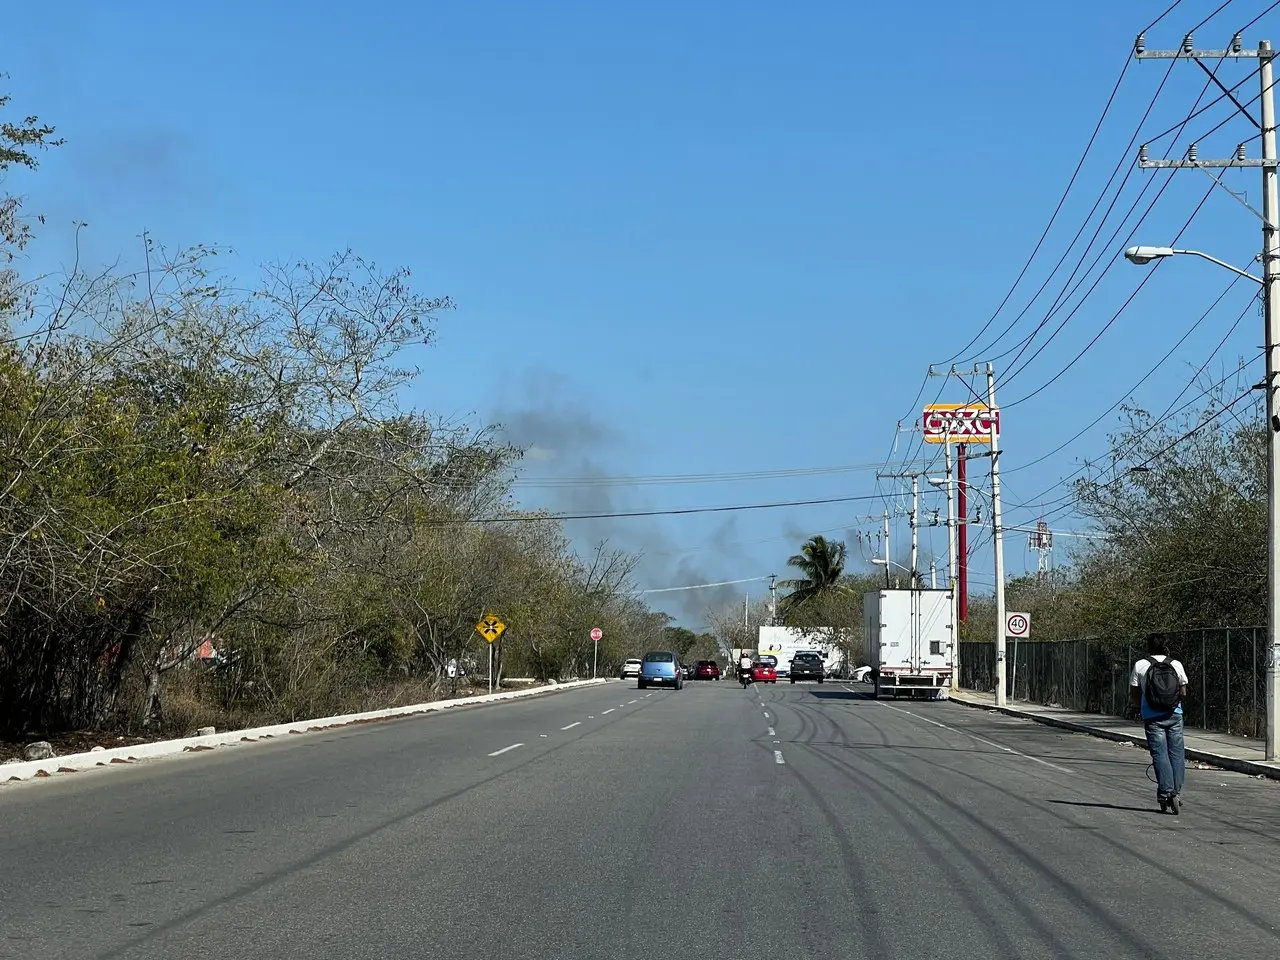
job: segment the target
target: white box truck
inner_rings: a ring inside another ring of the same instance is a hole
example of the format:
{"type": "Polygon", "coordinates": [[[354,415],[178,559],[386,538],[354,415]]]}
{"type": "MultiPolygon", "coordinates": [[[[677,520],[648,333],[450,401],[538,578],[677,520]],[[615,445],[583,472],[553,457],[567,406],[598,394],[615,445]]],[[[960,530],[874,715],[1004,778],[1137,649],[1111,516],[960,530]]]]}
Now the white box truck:
{"type": "Polygon", "coordinates": [[[789,676],[791,661],[798,652],[809,651],[818,653],[824,660],[825,674],[832,677],[842,675],[844,664],[843,654],[838,644],[834,628],[822,628],[803,630],[796,628],[769,626],[760,626],[759,631],[758,654],[772,656],[777,659],[777,673],[782,679],[789,676]]]}
{"type": "Polygon", "coordinates": [[[864,599],[866,658],[870,667],[875,696],[905,696],[940,699],[949,695],[954,662],[954,632],[952,622],[952,593],[947,590],[917,589],[885,589],[866,593],[864,599]]]}

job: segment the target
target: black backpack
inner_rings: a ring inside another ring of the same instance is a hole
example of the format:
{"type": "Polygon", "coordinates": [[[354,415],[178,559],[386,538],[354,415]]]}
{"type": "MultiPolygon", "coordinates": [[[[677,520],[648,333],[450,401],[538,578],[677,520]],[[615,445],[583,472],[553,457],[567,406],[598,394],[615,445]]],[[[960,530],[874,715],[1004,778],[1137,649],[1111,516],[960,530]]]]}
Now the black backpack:
{"type": "Polygon", "coordinates": [[[1145,680],[1145,699],[1151,709],[1159,711],[1172,711],[1177,707],[1181,699],[1181,679],[1170,658],[1166,657],[1162,662],[1148,656],[1149,665],[1145,680]]]}

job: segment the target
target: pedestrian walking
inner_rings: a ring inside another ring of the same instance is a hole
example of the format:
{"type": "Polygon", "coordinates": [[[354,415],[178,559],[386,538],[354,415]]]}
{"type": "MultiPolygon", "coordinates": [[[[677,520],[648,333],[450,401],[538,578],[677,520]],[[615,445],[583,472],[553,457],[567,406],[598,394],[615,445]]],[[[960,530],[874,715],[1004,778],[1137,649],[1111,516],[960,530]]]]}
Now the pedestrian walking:
{"type": "Polygon", "coordinates": [[[1182,701],[1187,692],[1188,678],[1183,664],[1169,655],[1165,640],[1160,637],[1149,637],[1147,643],[1148,656],[1135,663],[1130,678],[1131,702],[1140,710],[1157,780],[1157,800],[1162,812],[1180,813],[1185,775],[1185,751],[1182,701]]]}

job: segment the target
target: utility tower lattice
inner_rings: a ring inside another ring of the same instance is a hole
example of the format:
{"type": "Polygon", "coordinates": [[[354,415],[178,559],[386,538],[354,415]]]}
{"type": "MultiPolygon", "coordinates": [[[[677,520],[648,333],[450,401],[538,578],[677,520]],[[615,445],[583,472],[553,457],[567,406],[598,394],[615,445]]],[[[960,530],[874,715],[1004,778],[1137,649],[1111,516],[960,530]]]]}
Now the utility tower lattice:
{"type": "Polygon", "coordinates": [[[1036,530],[1028,534],[1028,548],[1037,553],[1037,580],[1046,580],[1052,569],[1051,557],[1053,548],[1053,534],[1046,521],[1037,521],[1036,530]]]}

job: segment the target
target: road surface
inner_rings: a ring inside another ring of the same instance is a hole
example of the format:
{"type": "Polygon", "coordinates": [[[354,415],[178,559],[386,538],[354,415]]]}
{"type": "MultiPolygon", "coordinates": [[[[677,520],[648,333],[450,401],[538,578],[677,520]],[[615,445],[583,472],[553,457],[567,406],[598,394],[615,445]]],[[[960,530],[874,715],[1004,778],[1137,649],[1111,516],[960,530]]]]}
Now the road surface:
{"type": "Polygon", "coordinates": [[[1190,771],[1185,813],[1179,819],[1157,813],[1142,751],[948,703],[878,703],[834,684],[741,687],[727,682],[690,683],[684,691],[645,691],[617,682],[548,696],[0,788],[0,955],[25,958],[343,958],[733,958],[863,958],[917,960],[945,955],[987,960],[1264,957],[1280,955],[1280,829],[1277,784],[1214,770],[1190,771]]]}

